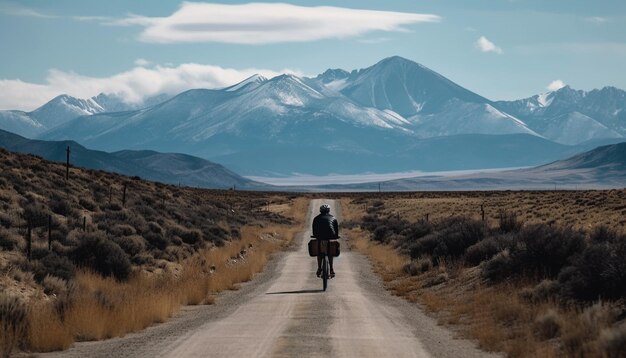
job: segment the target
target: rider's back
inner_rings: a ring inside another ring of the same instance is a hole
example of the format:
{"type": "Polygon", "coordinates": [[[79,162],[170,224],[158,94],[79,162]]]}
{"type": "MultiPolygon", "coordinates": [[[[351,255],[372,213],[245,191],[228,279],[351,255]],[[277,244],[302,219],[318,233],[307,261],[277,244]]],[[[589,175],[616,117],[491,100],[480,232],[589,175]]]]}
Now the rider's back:
{"type": "Polygon", "coordinates": [[[327,213],[328,214],[321,213],[314,218],[312,226],[313,236],[319,239],[325,240],[338,238],[339,233],[338,230],[338,225],[337,221],[331,214],[327,213]]]}

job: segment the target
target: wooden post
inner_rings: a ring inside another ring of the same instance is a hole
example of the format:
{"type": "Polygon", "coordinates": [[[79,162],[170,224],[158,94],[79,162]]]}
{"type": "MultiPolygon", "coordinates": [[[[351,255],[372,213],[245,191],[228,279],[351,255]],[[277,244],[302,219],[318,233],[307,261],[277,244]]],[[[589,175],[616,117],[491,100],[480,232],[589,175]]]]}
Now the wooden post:
{"type": "Polygon", "coordinates": [[[51,235],[51,216],[49,213],[48,220],[48,250],[51,251],[51,244],[52,240],[51,235]]]}
{"type": "Polygon", "coordinates": [[[27,257],[29,261],[31,260],[32,242],[32,230],[30,220],[29,220],[27,224],[27,257]]]}
{"type": "Polygon", "coordinates": [[[122,204],[123,208],[125,206],[126,198],[127,183],[124,183],[123,190],[122,204]]]}
{"type": "Polygon", "coordinates": [[[87,231],[86,230],[86,216],[83,216],[83,232],[87,231]]]}
{"type": "Polygon", "coordinates": [[[483,204],[480,205],[481,212],[481,216],[483,223],[485,220],[485,213],[483,204]]]}
{"type": "Polygon", "coordinates": [[[66,151],[66,180],[70,179],[69,178],[69,166],[70,152],[70,148],[71,147],[67,146],[66,151]]]}

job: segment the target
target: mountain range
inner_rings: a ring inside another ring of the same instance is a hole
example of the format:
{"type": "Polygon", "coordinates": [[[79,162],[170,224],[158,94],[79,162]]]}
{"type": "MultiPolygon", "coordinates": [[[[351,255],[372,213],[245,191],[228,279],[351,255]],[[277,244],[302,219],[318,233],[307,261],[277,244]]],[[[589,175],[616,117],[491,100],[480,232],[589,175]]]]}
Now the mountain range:
{"type": "Polygon", "coordinates": [[[139,151],[125,150],[112,153],[88,149],[73,141],[52,141],[32,140],[0,129],[0,147],[11,151],[36,155],[51,161],[66,162],[66,149],[70,146],[70,165],[92,169],[113,172],[130,176],[138,176],[144,179],[187,186],[223,189],[233,188],[252,189],[268,188],[269,185],[252,181],[238,175],[218,164],[199,158],[183,154],[173,153],[162,153],[146,150],[139,151]]]}
{"type": "Polygon", "coordinates": [[[92,148],[109,151],[129,149],[186,153],[215,161],[246,175],[287,175],[295,173],[315,174],[494,168],[538,165],[590,149],[598,145],[619,142],[626,136],[626,92],[612,87],[586,92],[566,88],[516,101],[492,101],[460,86],[439,74],[415,62],[396,56],[385,59],[370,67],[349,72],[341,69],[330,69],[315,77],[279,76],[269,79],[256,75],[232,86],[221,89],[192,89],[163,101],[159,99],[133,108],[114,96],[102,95],[83,100],[61,95],[33,112],[0,111],[0,127],[28,137],[55,140],[71,139],[92,148]]]}

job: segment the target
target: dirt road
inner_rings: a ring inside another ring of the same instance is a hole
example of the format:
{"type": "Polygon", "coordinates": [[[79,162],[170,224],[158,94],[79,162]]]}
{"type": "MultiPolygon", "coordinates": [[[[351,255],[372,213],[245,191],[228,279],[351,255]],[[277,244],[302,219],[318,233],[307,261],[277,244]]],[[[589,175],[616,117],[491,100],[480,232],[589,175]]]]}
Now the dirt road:
{"type": "MultiPolygon", "coordinates": [[[[310,235],[308,230],[296,241],[294,249],[274,259],[267,270],[237,292],[230,292],[219,298],[215,305],[187,308],[177,317],[166,323],[152,327],[143,332],[102,342],[79,343],[69,351],[57,353],[50,356],[122,356],[145,357],[161,356],[176,357],[266,357],[317,356],[353,357],[470,357],[487,356],[468,341],[454,338],[452,333],[436,324],[434,320],[424,315],[418,307],[386,292],[378,279],[372,272],[368,261],[360,254],[344,250],[335,263],[336,278],[332,279],[326,292],[321,291],[321,280],[315,277],[316,262],[307,255],[306,244],[310,235]]],[[[323,201],[314,199],[310,208],[312,215],[323,201]]],[[[331,205],[333,213],[341,214],[334,201],[324,201],[331,205]]]]}

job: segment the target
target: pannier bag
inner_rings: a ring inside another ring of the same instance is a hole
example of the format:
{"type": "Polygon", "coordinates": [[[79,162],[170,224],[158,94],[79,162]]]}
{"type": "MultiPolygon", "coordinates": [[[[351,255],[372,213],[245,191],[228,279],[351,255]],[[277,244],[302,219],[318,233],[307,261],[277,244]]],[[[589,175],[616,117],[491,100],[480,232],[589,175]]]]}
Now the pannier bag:
{"type": "Polygon", "coordinates": [[[312,257],[317,257],[321,253],[326,253],[330,256],[337,257],[340,255],[340,245],[338,241],[330,240],[321,240],[318,246],[318,240],[314,239],[309,241],[308,246],[309,255],[312,257]]]}

